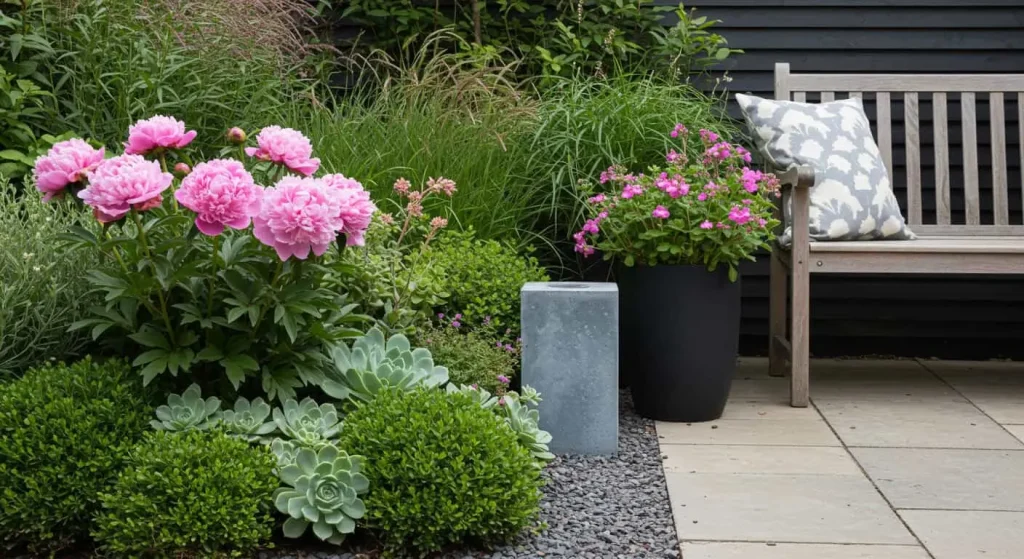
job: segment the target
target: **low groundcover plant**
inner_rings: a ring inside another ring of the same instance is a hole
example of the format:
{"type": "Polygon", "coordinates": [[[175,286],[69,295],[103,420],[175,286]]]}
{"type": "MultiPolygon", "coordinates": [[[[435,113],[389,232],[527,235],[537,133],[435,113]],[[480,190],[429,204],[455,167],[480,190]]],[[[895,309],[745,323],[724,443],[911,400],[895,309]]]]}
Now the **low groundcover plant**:
{"type": "Polygon", "coordinates": [[[601,191],[589,184],[584,185],[592,215],[574,236],[576,251],[587,257],[599,249],[605,259],[615,259],[627,265],[702,265],[713,271],[721,265],[728,266],[729,276],[734,282],[738,276],[737,265],[744,259],[753,260],[754,251],[769,248],[768,242],[775,237],[772,232],[778,222],[773,216],[773,198],[779,197],[779,185],[776,176],[749,168],[751,154],[743,147],[722,141],[714,132],[702,129],[697,134],[704,148],[702,157],[692,162],[686,155],[691,134],[684,125],[678,123],[670,134],[682,142],[681,151],[673,149],[666,154],[666,167],[653,167],[646,173],[632,174],[620,167],[613,166],[600,175],[601,191]]]}

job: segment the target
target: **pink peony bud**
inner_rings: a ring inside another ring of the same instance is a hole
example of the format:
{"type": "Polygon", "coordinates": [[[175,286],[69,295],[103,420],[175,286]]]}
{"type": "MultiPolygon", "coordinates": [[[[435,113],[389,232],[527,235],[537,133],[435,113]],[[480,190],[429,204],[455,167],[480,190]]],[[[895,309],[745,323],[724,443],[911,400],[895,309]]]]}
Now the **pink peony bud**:
{"type": "Polygon", "coordinates": [[[226,137],[229,142],[233,144],[239,145],[243,144],[247,140],[247,136],[244,130],[238,127],[232,127],[227,133],[226,137]]]}
{"type": "Polygon", "coordinates": [[[189,165],[183,162],[179,162],[174,166],[173,171],[174,174],[179,177],[184,177],[191,173],[192,169],[189,165]]]}

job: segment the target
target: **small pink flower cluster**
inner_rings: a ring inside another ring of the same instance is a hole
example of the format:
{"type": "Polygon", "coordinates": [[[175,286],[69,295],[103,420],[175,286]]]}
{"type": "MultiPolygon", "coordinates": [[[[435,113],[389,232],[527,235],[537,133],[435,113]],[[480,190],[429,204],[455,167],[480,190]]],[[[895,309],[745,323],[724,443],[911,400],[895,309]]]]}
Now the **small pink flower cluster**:
{"type": "Polygon", "coordinates": [[[624,188],[621,194],[621,198],[626,199],[630,199],[643,193],[643,187],[637,184],[627,184],[624,188]]]}
{"type": "Polygon", "coordinates": [[[662,172],[655,181],[656,187],[666,193],[672,198],[675,199],[688,194],[690,190],[689,184],[687,184],[682,176],[677,174],[670,178],[667,172],[662,172]]]}
{"type": "Polygon", "coordinates": [[[688,133],[687,127],[681,123],[676,123],[673,129],[670,133],[671,138],[677,138],[681,135],[685,137],[688,133]]]}
{"type": "MultiPolygon", "coordinates": [[[[403,177],[396,180],[393,186],[393,191],[401,198],[407,198],[405,209],[406,215],[398,240],[399,244],[409,231],[414,218],[421,218],[424,213],[424,201],[432,195],[443,195],[451,198],[457,190],[455,181],[443,177],[429,178],[424,186],[419,189],[414,188],[410,181],[403,177]]],[[[429,229],[424,240],[428,243],[434,238],[439,231],[448,225],[448,219],[437,216],[430,220],[429,229]]],[[[387,225],[394,223],[394,218],[387,214],[382,218],[387,225]]]]}

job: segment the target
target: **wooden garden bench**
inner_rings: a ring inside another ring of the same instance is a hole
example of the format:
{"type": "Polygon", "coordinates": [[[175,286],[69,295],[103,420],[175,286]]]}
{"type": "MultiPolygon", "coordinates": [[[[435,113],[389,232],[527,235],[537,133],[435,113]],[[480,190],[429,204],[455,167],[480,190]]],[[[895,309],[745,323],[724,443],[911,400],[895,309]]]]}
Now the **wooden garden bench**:
{"type": "MultiPolygon", "coordinates": [[[[834,101],[837,92],[854,97],[869,94],[877,102],[877,127],[876,140],[889,174],[893,178],[892,94],[904,97],[907,205],[903,210],[910,228],[921,238],[910,241],[820,242],[808,240],[809,189],[814,183],[814,170],[806,166],[779,172],[785,195],[792,199],[793,240],[790,249],[773,251],[771,259],[770,294],[770,374],[784,376],[788,360],[791,379],[791,406],[806,407],[809,399],[810,274],[815,273],[979,274],[1024,274],[1024,225],[1010,225],[1005,106],[1006,93],[1017,97],[1018,122],[1024,123],[1024,75],[917,75],[793,74],[785,62],[775,66],[775,99],[805,101],[808,93],[820,93],[821,102],[834,101]],[[960,98],[963,153],[963,191],[965,224],[953,223],[951,217],[947,95],[956,93],[960,98]],[[921,145],[919,111],[919,93],[933,94],[935,193],[936,214],[926,221],[922,211],[921,145]],[[988,96],[990,109],[992,185],[992,222],[982,224],[979,188],[978,133],[975,103],[978,92],[988,96]],[[791,288],[787,317],[787,273],[791,288]]],[[[1024,126],[1019,126],[1021,158],[1024,162],[1024,126]]]]}

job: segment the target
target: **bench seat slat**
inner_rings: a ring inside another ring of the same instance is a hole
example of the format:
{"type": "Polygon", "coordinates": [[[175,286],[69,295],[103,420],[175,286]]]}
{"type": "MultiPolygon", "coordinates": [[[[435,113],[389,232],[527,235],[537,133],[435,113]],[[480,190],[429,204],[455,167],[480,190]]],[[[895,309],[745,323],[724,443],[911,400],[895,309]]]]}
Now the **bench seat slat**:
{"type": "Polygon", "coordinates": [[[1024,238],[1009,236],[994,236],[990,237],[927,237],[909,241],[863,241],[841,242],[810,242],[810,252],[815,253],[870,253],[897,254],[916,253],[985,254],[1024,254],[1024,238]]]}

